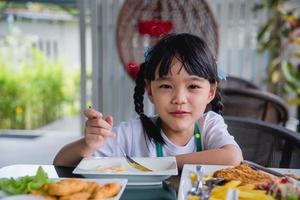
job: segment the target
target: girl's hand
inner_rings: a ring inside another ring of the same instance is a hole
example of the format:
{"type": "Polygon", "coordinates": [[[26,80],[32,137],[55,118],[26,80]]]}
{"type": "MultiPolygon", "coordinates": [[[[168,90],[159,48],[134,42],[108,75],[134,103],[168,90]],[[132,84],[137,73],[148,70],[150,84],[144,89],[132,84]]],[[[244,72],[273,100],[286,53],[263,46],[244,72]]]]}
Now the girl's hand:
{"type": "Polygon", "coordinates": [[[104,120],[102,113],[99,112],[93,109],[86,109],[84,112],[85,116],[88,118],[85,125],[85,141],[89,149],[94,153],[97,149],[101,147],[106,139],[110,137],[114,137],[116,135],[112,132],[113,122],[113,117],[111,116],[107,116],[104,120]]]}

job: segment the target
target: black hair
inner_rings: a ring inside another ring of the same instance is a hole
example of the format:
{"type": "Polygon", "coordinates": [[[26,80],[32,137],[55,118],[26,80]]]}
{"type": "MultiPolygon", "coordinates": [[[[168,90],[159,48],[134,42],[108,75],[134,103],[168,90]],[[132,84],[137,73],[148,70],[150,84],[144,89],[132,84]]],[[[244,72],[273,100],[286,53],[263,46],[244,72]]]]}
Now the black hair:
{"type": "MultiPolygon", "coordinates": [[[[218,83],[219,81],[217,74],[217,66],[215,58],[204,40],[197,36],[186,33],[182,33],[180,34],[170,34],[165,36],[157,42],[155,46],[149,51],[144,63],[140,64],[140,70],[137,76],[134,97],[135,111],[139,114],[142,124],[146,133],[150,140],[154,140],[154,142],[163,144],[165,143],[160,133],[160,127],[156,126],[152,120],[144,114],[143,105],[143,96],[145,92],[145,87],[146,81],[149,83],[155,79],[155,73],[158,67],[159,77],[165,77],[170,71],[173,58],[176,58],[182,62],[184,68],[188,74],[198,76],[207,79],[212,84],[218,83]]],[[[221,92],[218,86],[216,95],[209,105],[212,111],[222,114],[223,105],[221,101],[221,92]]]]}

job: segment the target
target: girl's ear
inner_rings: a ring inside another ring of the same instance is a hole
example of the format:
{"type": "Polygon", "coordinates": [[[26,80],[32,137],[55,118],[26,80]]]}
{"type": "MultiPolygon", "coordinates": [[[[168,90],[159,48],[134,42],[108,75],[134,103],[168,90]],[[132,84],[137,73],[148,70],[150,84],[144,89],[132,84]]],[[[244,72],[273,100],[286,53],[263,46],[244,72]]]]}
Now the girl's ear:
{"type": "Polygon", "coordinates": [[[145,84],[146,82],[145,87],[149,100],[153,103],[153,99],[151,86],[150,82],[149,82],[145,80],[145,84]]]}
{"type": "Polygon", "coordinates": [[[208,96],[208,100],[207,104],[209,104],[215,97],[217,89],[217,83],[213,84],[210,85],[210,90],[208,96]]]}

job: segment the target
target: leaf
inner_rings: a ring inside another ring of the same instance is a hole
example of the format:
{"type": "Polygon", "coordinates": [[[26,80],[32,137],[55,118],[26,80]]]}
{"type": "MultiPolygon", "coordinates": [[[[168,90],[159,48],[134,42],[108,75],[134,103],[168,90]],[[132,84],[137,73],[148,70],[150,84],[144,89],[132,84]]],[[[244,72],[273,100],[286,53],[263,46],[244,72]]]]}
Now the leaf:
{"type": "Polygon", "coordinates": [[[300,51],[295,51],[294,53],[293,51],[293,56],[297,57],[295,58],[300,58],[300,51]]]}
{"type": "Polygon", "coordinates": [[[257,40],[260,41],[261,41],[266,32],[271,28],[274,23],[274,18],[270,18],[260,29],[257,36],[257,40]]]}
{"type": "Polygon", "coordinates": [[[268,0],[266,1],[265,1],[267,5],[268,8],[270,9],[274,7],[280,7],[277,5],[281,3],[279,2],[282,0],[268,0]]]}
{"type": "Polygon", "coordinates": [[[276,70],[272,73],[271,78],[272,83],[277,83],[280,79],[280,71],[278,70],[276,70]]]}
{"type": "Polygon", "coordinates": [[[5,178],[1,178],[0,181],[0,189],[4,191],[6,193],[11,195],[20,194],[25,194],[29,193],[33,190],[35,189],[39,189],[41,187],[45,184],[51,182],[48,178],[48,176],[46,172],[40,167],[39,167],[35,176],[25,176],[17,179],[9,178],[10,179],[5,178]]]}
{"type": "Polygon", "coordinates": [[[253,6],[252,11],[256,12],[254,11],[258,11],[264,8],[264,5],[260,3],[257,3],[253,6]]]}
{"type": "Polygon", "coordinates": [[[271,70],[274,70],[278,67],[281,62],[281,58],[279,57],[275,58],[271,61],[271,62],[269,66],[270,71],[271,70]]]}
{"type": "Polygon", "coordinates": [[[294,99],[289,99],[288,102],[289,105],[300,105],[300,98],[292,98],[294,99]]]}
{"type": "Polygon", "coordinates": [[[286,84],[285,82],[284,89],[289,93],[297,93],[296,90],[297,92],[297,88],[294,84],[287,82],[286,84]]]}
{"type": "Polygon", "coordinates": [[[288,61],[283,61],[282,63],[282,67],[281,65],[283,73],[286,79],[286,80],[291,81],[293,81],[293,78],[291,73],[293,70],[292,71],[292,67],[291,63],[287,62],[288,61]]]}
{"type": "Polygon", "coordinates": [[[283,74],[286,80],[294,85],[298,88],[300,87],[300,79],[298,77],[300,76],[300,72],[296,69],[295,68],[290,62],[284,61],[283,61],[281,66],[283,74]]]}

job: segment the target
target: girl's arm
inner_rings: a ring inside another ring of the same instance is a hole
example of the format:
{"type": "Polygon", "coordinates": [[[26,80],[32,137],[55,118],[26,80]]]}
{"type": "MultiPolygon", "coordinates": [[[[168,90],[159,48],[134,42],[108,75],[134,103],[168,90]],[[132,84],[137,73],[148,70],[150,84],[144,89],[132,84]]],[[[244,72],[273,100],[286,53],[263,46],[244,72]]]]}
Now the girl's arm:
{"type": "Polygon", "coordinates": [[[212,149],[199,152],[195,152],[187,154],[178,155],[176,156],[177,164],[179,169],[182,169],[184,164],[197,164],[218,165],[230,165],[235,166],[239,164],[243,159],[242,153],[240,149],[234,145],[226,145],[219,149],[212,149]]]}
{"type": "Polygon", "coordinates": [[[102,146],[106,139],[110,137],[114,137],[114,133],[112,131],[113,120],[112,116],[109,116],[104,119],[102,117],[102,113],[96,111],[92,109],[87,109],[84,113],[88,119],[85,125],[85,137],[77,141],[71,143],[65,146],[59,151],[54,160],[53,164],[63,166],[76,166],[80,161],[84,157],[90,156],[102,146]]]}
{"type": "Polygon", "coordinates": [[[86,143],[84,138],[83,138],[76,141],[66,145],[58,152],[54,159],[53,164],[57,166],[75,166],[80,162],[82,158],[90,156],[95,152],[91,149],[90,149],[86,143]]]}

